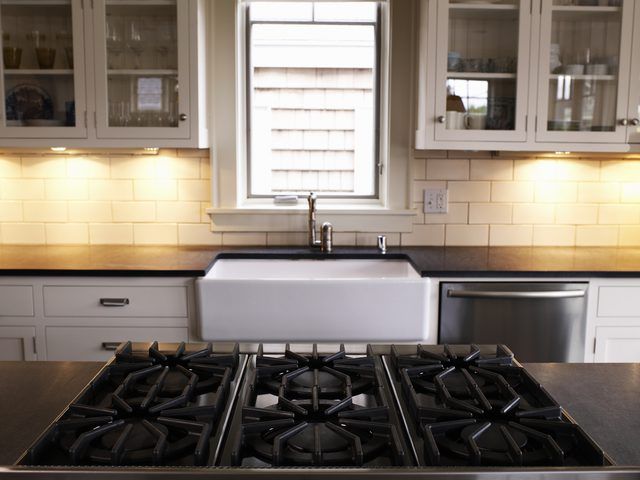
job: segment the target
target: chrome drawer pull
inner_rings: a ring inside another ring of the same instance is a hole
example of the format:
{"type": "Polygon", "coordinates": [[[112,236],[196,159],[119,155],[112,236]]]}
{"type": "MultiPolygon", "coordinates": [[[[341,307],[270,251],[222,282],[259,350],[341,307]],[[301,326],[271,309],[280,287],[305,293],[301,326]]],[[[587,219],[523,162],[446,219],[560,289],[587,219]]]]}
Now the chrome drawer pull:
{"type": "Polygon", "coordinates": [[[466,298],[494,298],[517,299],[550,299],[573,298],[584,297],[587,291],[581,290],[551,291],[521,292],[523,291],[471,291],[447,290],[447,297],[466,298]]]}
{"type": "Polygon", "coordinates": [[[101,345],[103,350],[109,351],[113,351],[117,350],[117,349],[120,344],[120,342],[102,342],[102,344],[101,345]]]}
{"type": "Polygon", "coordinates": [[[103,306],[108,307],[123,307],[127,305],[129,305],[130,302],[128,298],[101,298],[99,303],[103,306]]]}

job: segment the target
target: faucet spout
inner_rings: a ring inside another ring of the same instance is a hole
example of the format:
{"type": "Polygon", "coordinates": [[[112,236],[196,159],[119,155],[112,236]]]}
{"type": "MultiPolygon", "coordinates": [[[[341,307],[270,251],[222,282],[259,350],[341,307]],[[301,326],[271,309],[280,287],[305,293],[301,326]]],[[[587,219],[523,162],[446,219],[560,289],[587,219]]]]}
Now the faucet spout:
{"type": "Polygon", "coordinates": [[[309,246],[315,247],[320,245],[320,241],[316,239],[316,206],[317,196],[314,192],[310,192],[308,199],[308,240],[309,246]]]}

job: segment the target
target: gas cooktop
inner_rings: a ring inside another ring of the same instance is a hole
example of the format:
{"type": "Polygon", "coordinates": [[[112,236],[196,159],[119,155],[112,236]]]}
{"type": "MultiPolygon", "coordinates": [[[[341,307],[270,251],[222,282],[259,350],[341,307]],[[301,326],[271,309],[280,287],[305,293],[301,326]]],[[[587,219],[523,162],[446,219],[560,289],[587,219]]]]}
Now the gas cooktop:
{"type": "Polygon", "coordinates": [[[351,477],[374,471],[392,478],[406,474],[423,479],[452,467],[464,472],[512,474],[516,471],[549,472],[587,472],[587,476],[611,470],[612,461],[522,366],[506,346],[448,345],[358,345],[347,349],[342,345],[307,345],[261,346],[253,351],[241,351],[237,344],[121,344],[115,355],[18,461],[18,472],[41,471],[74,473],[110,469],[111,474],[143,479],[150,473],[174,469],[182,475],[208,473],[220,478],[245,472],[302,477],[335,474],[351,477]]]}

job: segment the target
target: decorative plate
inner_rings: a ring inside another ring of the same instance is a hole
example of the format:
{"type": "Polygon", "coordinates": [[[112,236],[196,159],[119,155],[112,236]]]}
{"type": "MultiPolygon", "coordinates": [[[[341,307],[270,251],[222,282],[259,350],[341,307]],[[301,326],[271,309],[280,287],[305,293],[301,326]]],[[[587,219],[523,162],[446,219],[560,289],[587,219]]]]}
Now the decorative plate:
{"type": "Polygon", "coordinates": [[[44,119],[53,119],[53,103],[50,94],[38,85],[30,84],[20,84],[10,89],[6,97],[6,120],[13,120],[44,119]]]}

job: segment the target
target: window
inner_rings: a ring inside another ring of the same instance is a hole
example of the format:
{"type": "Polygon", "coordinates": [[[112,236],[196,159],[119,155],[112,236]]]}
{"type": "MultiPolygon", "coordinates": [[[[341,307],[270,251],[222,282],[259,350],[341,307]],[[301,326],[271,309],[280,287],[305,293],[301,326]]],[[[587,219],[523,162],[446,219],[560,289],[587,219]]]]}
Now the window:
{"type": "Polygon", "coordinates": [[[271,2],[259,1],[246,1],[246,60],[247,194],[249,198],[272,197],[278,195],[306,195],[310,190],[327,197],[379,198],[380,109],[379,75],[380,53],[380,4],[374,1],[327,2],[322,1],[271,2]]]}

